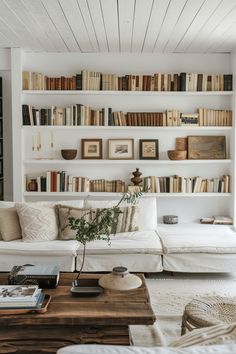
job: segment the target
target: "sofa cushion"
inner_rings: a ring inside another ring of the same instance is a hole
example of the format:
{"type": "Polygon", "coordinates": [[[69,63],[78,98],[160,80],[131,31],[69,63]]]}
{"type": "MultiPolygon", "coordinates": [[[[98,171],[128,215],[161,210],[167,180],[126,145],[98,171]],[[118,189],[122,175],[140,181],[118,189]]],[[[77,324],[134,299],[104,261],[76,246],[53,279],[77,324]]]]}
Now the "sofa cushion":
{"type": "Polygon", "coordinates": [[[232,230],[230,226],[220,225],[187,224],[180,224],[176,225],[166,225],[158,226],[157,231],[163,245],[163,250],[165,254],[176,253],[236,253],[236,233],[232,230]]]}
{"type": "Polygon", "coordinates": [[[47,205],[32,203],[16,203],[16,207],[19,218],[22,231],[22,237],[23,241],[27,242],[31,242],[48,241],[55,240],[58,236],[58,225],[56,212],[55,207],[51,205],[47,205]]]}
{"type": "Polygon", "coordinates": [[[15,207],[11,208],[0,208],[0,233],[4,241],[10,241],[18,239],[21,239],[21,229],[17,212],[15,207]]]}
{"type": "Polygon", "coordinates": [[[100,345],[85,345],[72,345],[58,350],[56,354],[236,354],[236,344],[231,344],[208,346],[196,346],[185,348],[158,347],[148,347],[122,346],[100,345]]]}
{"type": "MultiPolygon", "coordinates": [[[[144,197],[137,200],[137,208],[138,206],[137,215],[137,225],[140,231],[141,230],[155,230],[157,227],[157,217],[156,198],[150,197],[144,197]]],[[[87,207],[96,208],[109,208],[116,205],[118,203],[118,199],[114,200],[92,200],[88,199],[85,203],[86,208],[87,207]]],[[[124,203],[122,202],[121,206],[128,206],[131,204],[124,203]]]]}
{"type": "Polygon", "coordinates": [[[41,265],[47,265],[53,264],[58,266],[61,271],[65,271],[70,272],[75,270],[75,266],[76,250],[79,245],[77,241],[60,241],[60,240],[40,242],[28,243],[21,240],[16,240],[10,242],[0,241],[0,267],[1,271],[10,271],[14,265],[20,265],[28,264],[41,265]]]}
{"type": "MultiPolygon", "coordinates": [[[[72,230],[69,225],[69,218],[72,217],[80,219],[83,218],[85,221],[90,222],[98,217],[98,213],[101,209],[100,208],[92,209],[93,208],[87,209],[76,208],[72,207],[63,205],[58,205],[57,208],[59,219],[59,234],[60,238],[65,240],[72,239],[76,239],[76,230],[72,230]]],[[[135,223],[136,219],[137,209],[135,206],[130,206],[128,207],[120,207],[121,213],[117,215],[117,217],[113,225],[109,228],[111,235],[117,232],[119,233],[131,231],[136,231],[137,227],[135,223]]]]}
{"type": "MultiPolygon", "coordinates": [[[[123,254],[138,253],[142,254],[146,253],[153,254],[162,254],[162,246],[160,241],[155,231],[135,231],[137,232],[117,233],[114,237],[112,234],[110,238],[111,240],[110,245],[104,240],[98,240],[87,243],[86,248],[86,254],[123,254]]],[[[83,248],[80,246],[77,252],[79,254],[83,253],[83,248]]]]}

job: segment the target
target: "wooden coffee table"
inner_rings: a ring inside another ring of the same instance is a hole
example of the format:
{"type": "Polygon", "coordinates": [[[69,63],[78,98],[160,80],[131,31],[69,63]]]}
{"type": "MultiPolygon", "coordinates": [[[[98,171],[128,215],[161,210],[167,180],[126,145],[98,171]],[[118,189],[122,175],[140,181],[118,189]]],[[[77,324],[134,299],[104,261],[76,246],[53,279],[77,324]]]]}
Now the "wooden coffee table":
{"type": "MultiPolygon", "coordinates": [[[[129,325],[149,325],[153,324],[155,320],[155,316],[152,310],[144,276],[139,274],[143,282],[142,286],[138,289],[127,291],[117,291],[105,290],[104,293],[96,297],[73,297],[70,293],[71,283],[75,278],[77,274],[69,273],[61,273],[60,278],[59,286],[55,289],[44,290],[45,293],[52,295],[51,303],[49,304],[47,312],[43,314],[0,315],[0,353],[19,353],[23,354],[34,353],[54,353],[61,347],[68,345],[80,343],[91,343],[121,345],[131,345],[132,341],[129,334],[129,325]]],[[[7,284],[7,273],[0,273],[0,285],[7,284]]],[[[81,277],[98,279],[101,275],[95,274],[81,275],[81,277]]]]}

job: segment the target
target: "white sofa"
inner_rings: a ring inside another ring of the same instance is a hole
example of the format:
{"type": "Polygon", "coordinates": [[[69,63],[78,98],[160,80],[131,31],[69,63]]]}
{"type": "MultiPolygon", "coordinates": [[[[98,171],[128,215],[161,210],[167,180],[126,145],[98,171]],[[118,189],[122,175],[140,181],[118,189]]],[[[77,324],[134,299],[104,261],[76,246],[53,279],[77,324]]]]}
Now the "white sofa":
{"type": "MultiPolygon", "coordinates": [[[[160,272],[164,270],[182,272],[230,272],[236,268],[236,235],[229,226],[192,224],[186,225],[181,224],[175,225],[157,225],[157,219],[156,198],[147,197],[140,199],[137,223],[140,231],[116,234],[111,240],[110,246],[104,241],[95,241],[87,244],[86,258],[83,270],[89,272],[109,271],[115,266],[121,265],[125,266],[131,271],[151,273],[160,272]]],[[[29,264],[57,264],[61,271],[72,271],[79,270],[82,257],[82,246],[75,240],[64,241],[60,240],[41,242],[25,242],[18,240],[8,242],[0,240],[0,271],[9,271],[14,265],[29,264]]],[[[89,200],[85,202],[90,207],[110,207],[116,204],[118,200],[89,200]]],[[[59,203],[75,205],[80,207],[84,205],[84,201],[64,201],[59,203]]],[[[1,202],[0,207],[6,208],[14,206],[14,202],[1,202]]]]}

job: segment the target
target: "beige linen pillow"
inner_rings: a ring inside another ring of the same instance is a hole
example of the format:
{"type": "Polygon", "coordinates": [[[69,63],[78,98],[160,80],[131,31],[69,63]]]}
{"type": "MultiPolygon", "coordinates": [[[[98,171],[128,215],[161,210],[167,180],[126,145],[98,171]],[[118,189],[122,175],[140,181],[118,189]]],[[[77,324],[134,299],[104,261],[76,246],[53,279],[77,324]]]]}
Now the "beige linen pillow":
{"type": "Polygon", "coordinates": [[[22,237],[23,241],[28,242],[34,242],[49,241],[57,239],[58,235],[58,230],[57,217],[54,205],[40,205],[37,203],[16,203],[16,209],[19,217],[20,223],[22,230],[22,237]]]}
{"type": "MultiPolygon", "coordinates": [[[[92,209],[74,208],[69,206],[61,205],[57,205],[58,214],[59,220],[59,237],[64,240],[75,239],[76,237],[76,231],[69,228],[68,221],[69,217],[81,218],[83,217],[87,221],[92,221],[97,215],[97,214],[101,209],[95,208],[97,209],[92,209]]],[[[136,231],[139,229],[136,225],[136,213],[137,209],[134,205],[129,207],[122,207],[119,209],[123,212],[118,216],[118,220],[117,224],[112,227],[110,231],[111,234],[118,233],[136,231]]]]}
{"type": "Polygon", "coordinates": [[[11,207],[13,208],[0,208],[0,232],[1,238],[5,241],[12,241],[17,239],[21,239],[21,229],[17,212],[15,207],[11,207]]]}

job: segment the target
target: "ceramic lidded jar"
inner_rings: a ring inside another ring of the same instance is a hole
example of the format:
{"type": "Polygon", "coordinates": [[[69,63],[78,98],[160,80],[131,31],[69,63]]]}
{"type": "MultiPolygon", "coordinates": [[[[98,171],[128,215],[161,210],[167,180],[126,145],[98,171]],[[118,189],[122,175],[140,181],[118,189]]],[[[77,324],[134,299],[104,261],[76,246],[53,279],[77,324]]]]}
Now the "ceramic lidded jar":
{"type": "Polygon", "coordinates": [[[142,281],[138,276],[129,273],[127,268],[119,266],[120,267],[117,267],[113,268],[112,273],[104,275],[99,279],[99,285],[105,289],[116,290],[122,291],[135,289],[141,286],[142,285],[142,281]]]}

